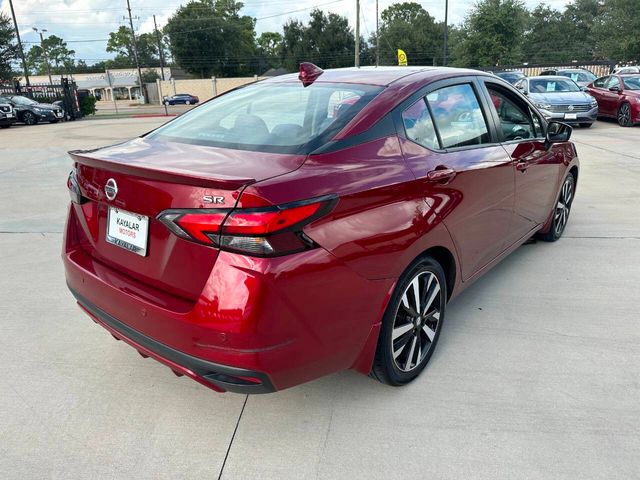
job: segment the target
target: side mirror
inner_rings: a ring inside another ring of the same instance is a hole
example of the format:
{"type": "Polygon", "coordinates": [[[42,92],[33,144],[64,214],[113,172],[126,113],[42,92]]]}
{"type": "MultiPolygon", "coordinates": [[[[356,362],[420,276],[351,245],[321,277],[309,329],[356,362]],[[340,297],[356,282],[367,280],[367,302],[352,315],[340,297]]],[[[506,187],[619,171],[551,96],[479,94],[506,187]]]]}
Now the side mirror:
{"type": "Polygon", "coordinates": [[[583,92],[587,92],[588,90],[586,86],[580,86],[580,90],[583,92]]]}
{"type": "Polygon", "coordinates": [[[548,124],[545,144],[548,149],[552,144],[557,143],[561,143],[569,141],[572,131],[572,127],[566,124],[559,122],[554,121],[550,121],[548,124]]]}

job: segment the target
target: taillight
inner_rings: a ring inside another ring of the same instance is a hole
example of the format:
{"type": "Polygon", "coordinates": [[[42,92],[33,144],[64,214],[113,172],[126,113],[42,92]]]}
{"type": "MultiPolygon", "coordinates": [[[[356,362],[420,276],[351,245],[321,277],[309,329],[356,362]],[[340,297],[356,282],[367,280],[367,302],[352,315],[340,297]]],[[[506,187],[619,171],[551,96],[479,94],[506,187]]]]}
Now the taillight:
{"type": "Polygon", "coordinates": [[[76,168],[75,167],[70,171],[67,182],[67,186],[69,190],[70,196],[72,202],[78,204],[83,204],[88,200],[82,196],[81,191],[78,184],[76,168]]]}
{"type": "Polygon", "coordinates": [[[331,211],[338,198],[334,196],[327,196],[301,202],[297,202],[275,206],[232,210],[206,209],[167,210],[158,215],[157,219],[175,234],[184,239],[227,250],[257,256],[277,256],[313,248],[314,244],[302,231],[303,227],[331,211]]]}

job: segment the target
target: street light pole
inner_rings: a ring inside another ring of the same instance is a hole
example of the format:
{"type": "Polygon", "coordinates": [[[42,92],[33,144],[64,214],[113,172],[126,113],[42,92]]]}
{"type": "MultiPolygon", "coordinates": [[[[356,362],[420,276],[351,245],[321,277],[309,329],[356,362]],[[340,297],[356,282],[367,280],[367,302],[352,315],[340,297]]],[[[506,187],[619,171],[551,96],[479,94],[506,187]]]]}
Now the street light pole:
{"type": "Polygon", "coordinates": [[[140,89],[140,93],[145,97],[145,104],[146,102],[146,96],[144,90],[145,88],[143,83],[137,48],[137,44],[135,34],[132,17],[130,4],[130,0],[127,0],[127,7],[132,38],[132,44],[135,62],[137,68],[139,85],[140,89]]]}
{"type": "Polygon", "coordinates": [[[380,66],[379,65],[379,9],[378,0],[376,0],[376,46],[375,44],[376,52],[376,67],[380,66]]]}
{"type": "Polygon", "coordinates": [[[39,34],[41,42],[41,47],[43,51],[44,58],[48,76],[50,85],[53,85],[50,67],[48,57],[46,46],[45,47],[43,33],[45,33],[48,31],[45,29],[39,30],[38,28],[34,27],[33,26],[33,30],[35,31],[39,34]]]}
{"type": "Polygon", "coordinates": [[[24,72],[26,85],[30,86],[29,76],[26,62],[22,44],[19,33],[15,14],[13,5],[12,0],[9,0],[9,3],[12,15],[16,36],[24,72]]]}
{"type": "Polygon", "coordinates": [[[355,41],[355,66],[357,69],[360,65],[360,51],[359,53],[360,45],[360,1],[356,0],[356,18],[355,41]]]}
{"type": "Polygon", "coordinates": [[[443,66],[447,66],[447,53],[448,31],[448,0],[445,0],[445,15],[444,26],[443,59],[443,66]]]}

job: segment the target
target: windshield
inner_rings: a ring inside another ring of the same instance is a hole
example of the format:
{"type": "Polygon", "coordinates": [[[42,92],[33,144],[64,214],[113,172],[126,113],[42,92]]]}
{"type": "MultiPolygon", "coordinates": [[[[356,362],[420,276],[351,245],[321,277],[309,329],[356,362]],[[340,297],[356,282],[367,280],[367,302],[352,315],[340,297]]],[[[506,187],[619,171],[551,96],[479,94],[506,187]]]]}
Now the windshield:
{"type": "Polygon", "coordinates": [[[582,90],[571,80],[556,79],[532,79],[530,82],[530,93],[551,93],[574,92],[578,92],[582,90]]]}
{"type": "Polygon", "coordinates": [[[306,144],[323,136],[336,133],[365,105],[380,92],[383,88],[365,85],[327,83],[316,82],[306,88],[299,82],[274,84],[270,83],[257,83],[225,94],[192,110],[153,132],[148,136],[180,142],[240,149],[281,153],[302,153],[306,144]]]}
{"type": "Polygon", "coordinates": [[[33,105],[38,103],[26,97],[20,96],[11,96],[11,101],[18,105],[33,105]]]}
{"type": "Polygon", "coordinates": [[[627,90],[640,90],[640,76],[635,76],[631,77],[623,77],[624,87],[627,90]]]}
{"type": "Polygon", "coordinates": [[[589,72],[583,72],[565,71],[563,72],[559,72],[559,76],[560,75],[570,78],[575,82],[591,82],[597,78],[595,75],[589,72]]]}

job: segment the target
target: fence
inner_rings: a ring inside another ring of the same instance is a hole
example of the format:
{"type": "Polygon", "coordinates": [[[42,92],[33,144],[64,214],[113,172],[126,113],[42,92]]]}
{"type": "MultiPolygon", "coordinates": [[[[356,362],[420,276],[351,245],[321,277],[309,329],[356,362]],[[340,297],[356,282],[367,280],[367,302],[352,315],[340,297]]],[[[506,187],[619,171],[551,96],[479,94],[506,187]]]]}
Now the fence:
{"type": "Polygon", "coordinates": [[[155,84],[147,84],[148,97],[150,103],[160,103],[164,97],[182,93],[187,93],[199,97],[201,102],[240,86],[261,80],[258,76],[248,77],[220,78],[214,77],[207,79],[191,79],[162,81],[158,80],[155,84]]]}
{"type": "Polygon", "coordinates": [[[511,65],[499,68],[505,70],[517,70],[521,71],[527,76],[538,76],[543,70],[558,69],[562,69],[583,68],[591,71],[598,77],[606,75],[612,72],[615,66],[615,62],[607,61],[588,61],[584,62],[573,62],[553,64],[529,64],[511,65]]]}
{"type": "Polygon", "coordinates": [[[0,95],[18,95],[27,97],[42,103],[52,103],[60,100],[64,109],[69,118],[74,120],[82,117],[79,105],[78,90],[75,83],[63,77],[60,84],[52,84],[46,83],[32,84],[28,86],[22,85],[17,81],[10,85],[4,85],[0,84],[0,95]]]}

